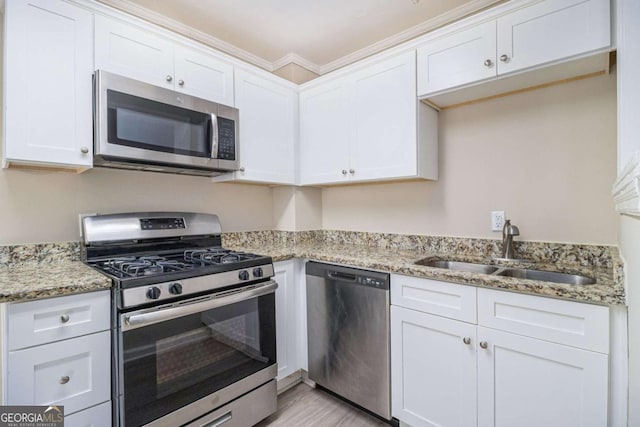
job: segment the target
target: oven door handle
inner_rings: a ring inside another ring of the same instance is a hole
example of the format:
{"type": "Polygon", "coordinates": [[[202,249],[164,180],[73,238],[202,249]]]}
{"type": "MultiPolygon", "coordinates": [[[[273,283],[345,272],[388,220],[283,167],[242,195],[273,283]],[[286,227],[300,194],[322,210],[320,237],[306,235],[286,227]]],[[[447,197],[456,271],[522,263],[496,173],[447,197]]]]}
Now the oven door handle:
{"type": "Polygon", "coordinates": [[[125,331],[151,325],[165,321],[236,303],[248,300],[275,292],[278,286],[275,281],[271,280],[246,290],[230,293],[226,292],[221,295],[202,301],[180,304],[176,306],[150,311],[122,315],[122,330],[125,331]]]}

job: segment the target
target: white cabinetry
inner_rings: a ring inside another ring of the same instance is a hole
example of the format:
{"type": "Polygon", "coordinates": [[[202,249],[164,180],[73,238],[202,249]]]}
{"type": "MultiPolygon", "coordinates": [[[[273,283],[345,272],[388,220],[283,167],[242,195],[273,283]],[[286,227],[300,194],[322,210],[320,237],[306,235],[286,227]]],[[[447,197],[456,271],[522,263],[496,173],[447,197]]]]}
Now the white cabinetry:
{"type": "Polygon", "coordinates": [[[274,278],[278,284],[276,292],[276,334],[277,340],[276,344],[277,352],[278,374],[277,379],[281,380],[300,369],[298,356],[297,333],[297,329],[298,319],[296,307],[296,289],[294,277],[294,260],[288,260],[274,263],[275,276],[274,278]]]}
{"type": "Polygon", "coordinates": [[[415,100],[415,52],[411,51],[324,81],[302,89],[300,96],[300,135],[301,141],[300,180],[303,185],[325,184],[379,180],[416,178],[437,179],[437,112],[415,100]]]}
{"type": "Polygon", "coordinates": [[[392,412],[395,417],[413,426],[556,426],[607,426],[609,374],[609,309],[605,307],[486,289],[477,289],[477,327],[467,293],[460,290],[466,286],[392,275],[391,299],[392,383],[393,389],[392,412]]]}
{"type": "Polygon", "coordinates": [[[297,91],[292,84],[254,74],[237,68],[235,72],[235,94],[236,106],[239,110],[240,138],[239,171],[215,177],[213,181],[226,181],[230,180],[295,185],[295,177],[297,126],[297,91]]]}
{"type": "Polygon", "coordinates": [[[178,44],[150,30],[141,28],[97,14],[95,20],[95,68],[108,71],[158,86],[163,87],[230,106],[234,106],[233,87],[233,66],[206,50],[198,50],[178,44]]]}
{"type": "Polygon", "coordinates": [[[7,326],[7,345],[5,349],[5,388],[4,405],[46,405],[53,404],[65,406],[65,415],[78,414],[74,419],[82,421],[93,413],[103,414],[101,420],[104,425],[110,425],[111,369],[110,295],[108,290],[93,293],[83,294],[11,304],[5,309],[7,326]]]}
{"type": "MultiPolygon", "coordinates": [[[[439,35],[418,48],[418,96],[425,97],[473,83],[555,62],[562,62],[597,51],[606,50],[611,44],[610,8],[609,0],[544,0],[503,13],[489,11],[479,18],[473,17],[456,26],[459,30],[439,35]]],[[[596,63],[589,62],[549,72],[548,79],[565,78],[587,72],[596,63]]],[[[504,88],[511,90],[529,85],[542,83],[541,76],[521,80],[514,86],[506,82],[504,88]]],[[[446,98],[434,99],[441,105],[446,105],[446,98]]],[[[605,64],[603,60],[598,69],[603,70],[605,64]]],[[[478,92],[485,96],[491,93],[478,92]]]]}
{"type": "Polygon", "coordinates": [[[92,126],[93,18],[91,12],[60,0],[14,0],[5,3],[5,36],[4,57],[5,71],[3,87],[4,93],[4,126],[3,163],[5,167],[14,164],[61,167],[82,170],[92,167],[93,139],[92,126]]]}

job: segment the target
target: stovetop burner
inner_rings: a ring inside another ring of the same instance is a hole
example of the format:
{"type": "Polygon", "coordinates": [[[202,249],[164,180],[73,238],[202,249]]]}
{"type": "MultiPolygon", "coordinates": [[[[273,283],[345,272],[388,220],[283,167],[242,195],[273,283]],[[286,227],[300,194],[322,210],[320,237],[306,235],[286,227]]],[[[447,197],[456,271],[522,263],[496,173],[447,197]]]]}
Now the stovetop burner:
{"type": "Polygon", "coordinates": [[[192,271],[213,266],[228,266],[245,261],[256,259],[262,257],[258,255],[233,251],[218,247],[188,250],[178,253],[166,254],[162,256],[156,255],[134,256],[123,256],[90,262],[91,265],[103,271],[120,279],[154,276],[169,273],[185,271],[192,271]]]}

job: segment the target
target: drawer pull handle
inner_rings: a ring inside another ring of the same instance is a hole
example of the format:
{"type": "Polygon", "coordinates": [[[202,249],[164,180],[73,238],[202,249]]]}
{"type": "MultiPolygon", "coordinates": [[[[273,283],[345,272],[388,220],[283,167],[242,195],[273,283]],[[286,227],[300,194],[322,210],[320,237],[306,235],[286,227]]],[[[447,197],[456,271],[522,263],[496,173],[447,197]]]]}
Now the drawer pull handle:
{"type": "Polygon", "coordinates": [[[70,377],[68,376],[62,376],[59,381],[60,384],[66,384],[70,381],[70,377]]]}
{"type": "Polygon", "coordinates": [[[482,349],[487,349],[488,347],[488,343],[485,341],[481,341],[479,344],[482,349]]]}
{"type": "Polygon", "coordinates": [[[463,339],[463,343],[467,345],[469,345],[471,342],[471,338],[469,337],[464,337],[463,339]]]}
{"type": "Polygon", "coordinates": [[[68,314],[64,314],[60,316],[60,321],[63,323],[67,323],[70,319],[69,315],[68,314]]]}

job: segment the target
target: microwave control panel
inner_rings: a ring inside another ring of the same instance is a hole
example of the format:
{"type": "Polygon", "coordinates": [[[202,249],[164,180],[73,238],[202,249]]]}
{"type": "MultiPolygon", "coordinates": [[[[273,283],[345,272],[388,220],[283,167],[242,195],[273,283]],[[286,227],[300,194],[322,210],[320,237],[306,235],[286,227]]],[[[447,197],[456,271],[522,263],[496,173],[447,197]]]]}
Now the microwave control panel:
{"type": "Polygon", "coordinates": [[[236,136],[235,133],[235,121],[226,118],[218,117],[218,158],[224,160],[236,160],[235,145],[236,136]]]}

